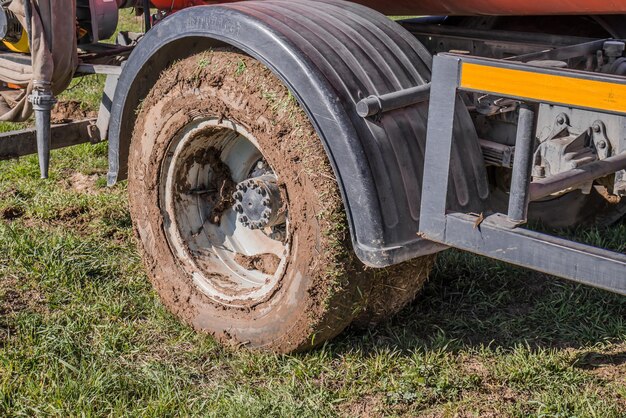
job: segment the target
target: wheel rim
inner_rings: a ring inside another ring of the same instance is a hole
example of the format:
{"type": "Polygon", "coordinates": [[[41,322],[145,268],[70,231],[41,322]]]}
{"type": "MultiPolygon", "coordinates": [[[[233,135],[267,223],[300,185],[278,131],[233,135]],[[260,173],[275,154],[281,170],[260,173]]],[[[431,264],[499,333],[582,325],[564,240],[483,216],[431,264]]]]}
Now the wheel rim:
{"type": "MultiPolygon", "coordinates": [[[[165,234],[172,252],[181,266],[192,278],[197,288],[215,301],[228,306],[250,306],[265,300],[274,293],[285,270],[290,249],[288,219],[286,212],[276,217],[271,226],[255,223],[256,229],[251,229],[249,222],[242,222],[241,205],[234,199],[241,196],[242,185],[260,177],[277,179],[276,175],[265,159],[255,138],[241,126],[228,119],[207,118],[193,121],[178,133],[170,143],[162,165],[159,195],[165,234]]],[[[285,206],[272,201],[272,206],[285,206]]]]}

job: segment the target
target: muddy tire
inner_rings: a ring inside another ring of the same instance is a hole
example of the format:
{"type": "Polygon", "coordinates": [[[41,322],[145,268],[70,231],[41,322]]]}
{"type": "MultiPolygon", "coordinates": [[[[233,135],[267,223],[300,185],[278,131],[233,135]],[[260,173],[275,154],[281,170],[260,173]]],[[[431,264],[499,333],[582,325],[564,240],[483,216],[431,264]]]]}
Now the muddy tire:
{"type": "Polygon", "coordinates": [[[227,50],[214,50],[180,61],[164,72],[142,105],[131,143],[129,170],[130,210],[148,274],[163,302],[171,311],[197,329],[211,334],[224,343],[277,352],[290,352],[308,349],[338,335],[365,308],[376,271],[365,268],[353,253],[339,190],[321,142],[307,117],[287,89],[267,68],[248,56],[227,50]],[[253,220],[257,206],[264,215],[253,220]]]}

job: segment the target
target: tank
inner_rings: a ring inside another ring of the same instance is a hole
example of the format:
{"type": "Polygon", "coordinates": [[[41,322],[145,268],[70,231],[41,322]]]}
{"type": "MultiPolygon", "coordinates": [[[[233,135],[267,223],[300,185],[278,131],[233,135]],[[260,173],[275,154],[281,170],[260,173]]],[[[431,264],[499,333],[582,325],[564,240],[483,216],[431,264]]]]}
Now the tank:
{"type": "MultiPolygon", "coordinates": [[[[626,14],[626,0],[535,0],[531,1],[515,0],[358,0],[352,1],[362,4],[385,14],[398,16],[421,15],[554,15],[577,14],[583,15],[604,14],[626,14]]],[[[221,3],[224,1],[196,0],[151,0],[154,6],[161,9],[181,9],[192,5],[221,3]]]]}
{"type": "Polygon", "coordinates": [[[626,13],[626,1],[622,0],[535,0],[531,1],[515,0],[396,0],[392,1],[384,0],[357,0],[357,2],[389,15],[554,15],[577,14],[583,15],[606,14],[621,14],[626,13]]]}

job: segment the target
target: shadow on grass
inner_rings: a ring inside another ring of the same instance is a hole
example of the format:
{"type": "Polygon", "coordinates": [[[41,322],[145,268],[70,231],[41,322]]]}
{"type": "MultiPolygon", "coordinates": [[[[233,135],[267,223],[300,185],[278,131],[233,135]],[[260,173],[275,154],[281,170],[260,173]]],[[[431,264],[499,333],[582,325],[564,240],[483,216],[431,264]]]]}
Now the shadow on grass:
{"type": "MultiPolygon", "coordinates": [[[[622,340],[626,337],[626,297],[566,281],[459,251],[451,250],[441,254],[429,282],[417,300],[390,321],[368,331],[349,330],[335,341],[338,351],[358,349],[366,352],[384,347],[405,351],[442,349],[450,352],[483,347],[508,350],[523,344],[531,349],[589,347],[599,343],[622,340]]],[[[606,230],[590,229],[564,232],[570,238],[622,252],[625,250],[626,222],[606,230]]]]}
{"type": "Polygon", "coordinates": [[[626,351],[608,354],[594,351],[579,355],[574,364],[575,367],[586,370],[593,370],[608,366],[618,366],[626,364],[626,351]]]}

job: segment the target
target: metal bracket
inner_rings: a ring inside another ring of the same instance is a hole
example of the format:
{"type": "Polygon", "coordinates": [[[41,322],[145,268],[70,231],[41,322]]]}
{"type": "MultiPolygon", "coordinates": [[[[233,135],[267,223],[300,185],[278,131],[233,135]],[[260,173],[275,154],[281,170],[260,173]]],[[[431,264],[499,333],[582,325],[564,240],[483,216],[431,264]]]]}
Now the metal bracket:
{"type": "Polygon", "coordinates": [[[377,96],[370,96],[358,102],[356,106],[357,114],[362,117],[369,117],[390,111],[425,102],[429,100],[431,84],[427,84],[377,96]]]}
{"type": "MultiPolygon", "coordinates": [[[[454,108],[458,90],[468,90],[485,93],[491,93],[524,101],[542,101],[540,89],[534,90],[533,82],[545,81],[544,76],[567,78],[557,81],[565,83],[577,83],[576,79],[581,78],[598,83],[600,89],[613,90],[601,83],[615,83],[615,78],[599,75],[580,74],[559,69],[534,67],[516,63],[447,54],[441,54],[434,58],[424,173],[424,185],[421,201],[420,235],[433,241],[539,271],[626,295],[626,255],[605,250],[515,227],[515,221],[523,221],[524,216],[532,190],[531,177],[527,159],[519,154],[525,151],[532,156],[532,137],[528,133],[533,111],[529,109],[520,116],[522,120],[518,132],[513,172],[515,188],[511,193],[509,216],[498,214],[488,217],[481,222],[482,215],[451,213],[447,211],[447,195],[453,135],[454,108]],[[488,80],[473,83],[477,78],[464,79],[464,68],[466,64],[474,65],[473,73],[478,74],[481,67],[503,70],[500,75],[529,76],[529,88],[521,86],[515,78],[501,78],[501,87],[488,80]],[[539,74],[540,80],[533,79],[533,74],[539,74]]],[[[626,168],[626,153],[599,162],[604,164],[601,172],[626,168]]],[[[544,101],[567,105],[555,94],[544,101]]],[[[603,109],[615,113],[626,113],[622,108],[603,109]]],[[[567,172],[567,182],[577,182],[576,177],[567,172]]],[[[586,98],[582,98],[580,103],[573,103],[586,107],[586,98]]],[[[607,108],[613,104],[606,102],[607,108]]],[[[461,141],[469,139],[462,137],[461,141]]]]}
{"type": "Polygon", "coordinates": [[[592,141],[594,145],[598,158],[598,159],[602,160],[608,158],[611,152],[611,143],[607,136],[606,127],[604,122],[598,120],[594,122],[591,128],[591,133],[592,141]]]}

